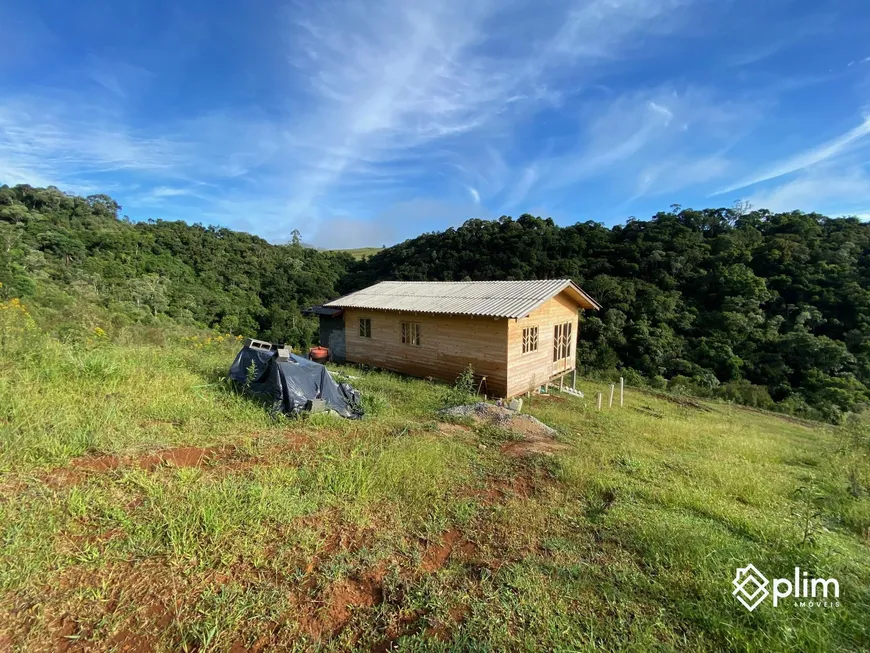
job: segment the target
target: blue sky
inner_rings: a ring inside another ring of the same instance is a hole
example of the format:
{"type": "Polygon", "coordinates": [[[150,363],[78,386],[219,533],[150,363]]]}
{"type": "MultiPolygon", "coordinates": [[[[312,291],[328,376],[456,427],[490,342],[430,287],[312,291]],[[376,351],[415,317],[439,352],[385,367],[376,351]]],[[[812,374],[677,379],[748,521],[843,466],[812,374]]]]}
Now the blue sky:
{"type": "Polygon", "coordinates": [[[297,228],[306,242],[330,248],[390,244],[420,233],[458,225],[468,218],[535,213],[566,224],[593,219],[611,225],[632,216],[645,218],[673,203],[700,208],[747,200],[757,207],[870,216],[870,5],[864,0],[541,0],[534,2],[503,0],[257,2],[0,0],[0,183],[53,184],[71,192],[112,194],[132,219],[165,218],[224,225],[282,242],[297,228]]]}

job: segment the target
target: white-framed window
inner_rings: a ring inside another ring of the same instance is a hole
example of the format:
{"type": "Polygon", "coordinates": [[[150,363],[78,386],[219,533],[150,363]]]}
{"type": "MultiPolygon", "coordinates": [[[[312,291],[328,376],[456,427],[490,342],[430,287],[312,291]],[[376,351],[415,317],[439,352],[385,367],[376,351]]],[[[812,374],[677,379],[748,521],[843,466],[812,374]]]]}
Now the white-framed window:
{"type": "Polygon", "coordinates": [[[534,352],[538,350],[538,326],[523,328],[522,341],[522,353],[525,354],[530,352],[534,352]]]}
{"type": "Polygon", "coordinates": [[[367,338],[372,338],[371,323],[371,318],[359,318],[359,333],[360,337],[367,338]]]}
{"type": "Polygon", "coordinates": [[[572,337],[572,323],[571,322],[555,325],[554,330],[554,340],[553,361],[559,361],[571,357],[572,337]]]}
{"type": "Polygon", "coordinates": [[[420,346],[420,323],[402,322],[401,325],[401,333],[402,343],[416,346],[420,346]]]}

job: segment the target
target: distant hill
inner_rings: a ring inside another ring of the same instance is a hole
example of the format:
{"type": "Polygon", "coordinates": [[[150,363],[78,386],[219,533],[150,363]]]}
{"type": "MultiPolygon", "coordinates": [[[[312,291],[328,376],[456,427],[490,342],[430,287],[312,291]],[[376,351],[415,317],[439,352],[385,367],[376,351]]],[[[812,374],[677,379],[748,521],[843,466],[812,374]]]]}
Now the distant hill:
{"type": "Polygon", "coordinates": [[[350,254],[355,260],[362,260],[367,258],[384,250],[384,247],[364,247],[362,248],[348,249],[326,250],[334,252],[350,254]]]}

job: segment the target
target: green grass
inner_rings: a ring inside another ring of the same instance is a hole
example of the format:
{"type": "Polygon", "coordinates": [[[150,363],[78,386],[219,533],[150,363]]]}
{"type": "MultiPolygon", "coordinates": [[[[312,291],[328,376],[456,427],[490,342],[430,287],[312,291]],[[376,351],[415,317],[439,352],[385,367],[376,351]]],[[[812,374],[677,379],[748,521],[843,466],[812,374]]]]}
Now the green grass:
{"type": "MultiPolygon", "coordinates": [[[[556,395],[526,401],[529,412],[558,430],[558,440],[573,446],[553,457],[508,458],[498,448],[514,436],[489,427],[439,422],[445,386],[385,373],[343,368],[366,398],[367,419],[353,422],[323,415],[295,420],[272,417],[221,382],[236,343],[192,341],[121,347],[100,339],[72,346],[43,339],[37,347],[11,346],[0,356],[0,616],[2,647],[44,651],[65,644],[105,651],[135,642],[157,650],[224,650],[233,647],[341,650],[393,645],[404,650],[866,650],[870,643],[870,473],[864,431],[808,426],[723,404],[705,403],[707,411],[628,389],[625,407],[597,411],[592,400],[556,395]],[[735,570],[750,562],[771,577],[791,577],[795,566],[841,583],[839,608],[772,607],[769,600],[750,614],[730,594],[735,570]],[[202,465],[143,464],[156,451],[179,447],[200,447],[210,454],[202,465]],[[114,455],[112,466],[83,468],[81,461],[114,455]]],[[[605,386],[582,380],[588,398],[605,386]]]]}

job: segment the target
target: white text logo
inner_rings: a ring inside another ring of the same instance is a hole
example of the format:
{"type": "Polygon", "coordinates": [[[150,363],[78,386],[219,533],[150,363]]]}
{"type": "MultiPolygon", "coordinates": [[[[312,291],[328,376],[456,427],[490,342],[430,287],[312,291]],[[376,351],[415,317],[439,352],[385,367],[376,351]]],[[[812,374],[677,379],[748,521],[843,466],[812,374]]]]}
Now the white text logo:
{"type": "MultiPolygon", "coordinates": [[[[777,607],[783,599],[791,598],[798,599],[825,599],[814,601],[794,601],[794,607],[839,607],[839,601],[828,602],[829,591],[831,598],[838,599],[840,595],[839,582],[835,579],[810,578],[808,573],[796,567],[793,579],[785,578],[775,578],[772,583],[773,606],[777,607]]],[[[734,590],[732,594],[751,612],[772,593],[768,590],[769,580],[753,565],[749,563],[746,567],[738,568],[733,582],[734,590]]]]}

